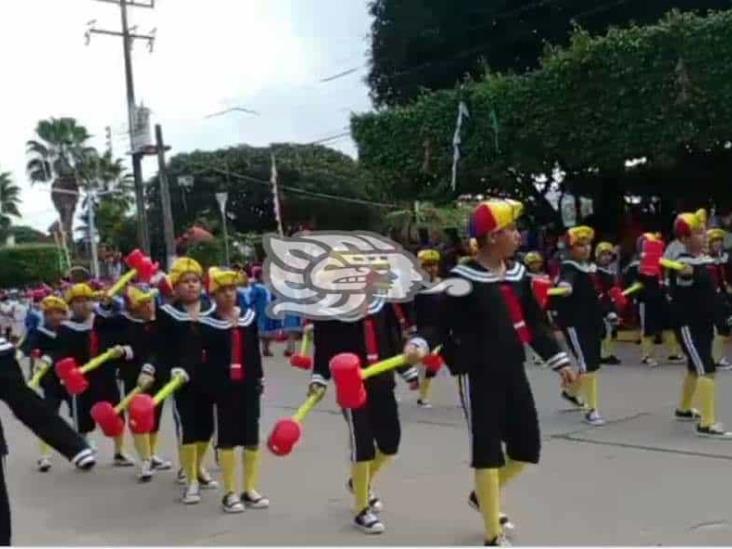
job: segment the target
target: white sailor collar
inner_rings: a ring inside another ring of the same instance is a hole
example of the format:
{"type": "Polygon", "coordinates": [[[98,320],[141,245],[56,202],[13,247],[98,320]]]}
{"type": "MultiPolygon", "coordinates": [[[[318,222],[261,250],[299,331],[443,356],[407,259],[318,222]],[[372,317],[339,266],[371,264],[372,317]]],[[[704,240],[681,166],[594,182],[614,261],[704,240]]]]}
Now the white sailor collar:
{"type": "MultiPolygon", "coordinates": [[[[201,323],[213,328],[225,330],[234,327],[234,325],[230,320],[217,318],[215,315],[216,312],[215,307],[212,313],[199,319],[201,323]]],[[[247,327],[251,325],[256,315],[253,309],[247,309],[241,311],[240,315],[235,326],[242,327],[247,327]]]]}
{"type": "Polygon", "coordinates": [[[562,266],[568,265],[573,267],[580,271],[591,274],[596,273],[598,269],[595,263],[581,263],[571,260],[566,260],[562,262],[562,266]]]}
{"type": "Polygon", "coordinates": [[[53,331],[45,327],[45,325],[41,324],[36,329],[41,333],[50,338],[55,339],[57,334],[53,331]]]}
{"type": "Polygon", "coordinates": [[[526,271],[524,266],[517,262],[501,276],[489,271],[475,261],[470,262],[454,267],[451,271],[451,273],[459,275],[472,281],[484,283],[496,283],[506,281],[520,281],[524,276],[526,271]]]}
{"type": "Polygon", "coordinates": [[[0,337],[0,354],[5,354],[5,353],[14,349],[14,345],[8,341],[3,337],[0,337]]]}
{"type": "MultiPolygon", "coordinates": [[[[165,304],[160,307],[174,319],[178,321],[194,321],[194,318],[185,310],[173,304],[165,304]]],[[[201,309],[199,313],[199,320],[212,313],[215,309],[215,305],[212,302],[201,300],[201,309]],[[207,306],[207,308],[203,308],[207,306]]]]}
{"type": "Polygon", "coordinates": [[[698,256],[692,256],[688,253],[684,253],[679,255],[676,260],[682,263],[694,266],[709,265],[715,264],[714,259],[710,256],[706,254],[702,254],[698,256]]]}
{"type": "Polygon", "coordinates": [[[89,331],[93,328],[94,318],[93,313],[89,318],[82,322],[80,322],[70,319],[62,321],[62,325],[72,330],[79,332],[89,331]]]}
{"type": "Polygon", "coordinates": [[[596,266],[597,273],[598,272],[600,272],[605,274],[614,276],[615,272],[611,269],[604,267],[596,266]]]}

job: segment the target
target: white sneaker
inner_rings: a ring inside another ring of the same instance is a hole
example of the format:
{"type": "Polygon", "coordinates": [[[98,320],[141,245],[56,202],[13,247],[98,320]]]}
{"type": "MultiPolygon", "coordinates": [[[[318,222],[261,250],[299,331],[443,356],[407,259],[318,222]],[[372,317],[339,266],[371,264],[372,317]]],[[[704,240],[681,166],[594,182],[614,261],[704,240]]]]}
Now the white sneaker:
{"type": "Polygon", "coordinates": [[[718,439],[723,440],[732,440],[732,433],[725,430],[724,425],[720,423],[716,423],[708,427],[701,427],[701,425],[696,425],[696,434],[701,437],[718,439]]]}
{"type": "Polygon", "coordinates": [[[269,499],[263,496],[256,491],[252,490],[252,491],[242,493],[241,498],[246,508],[257,509],[265,509],[269,507],[270,503],[269,499]]]}
{"type": "Polygon", "coordinates": [[[418,399],[417,402],[418,406],[425,409],[431,409],[432,405],[428,400],[424,399],[418,399]]]}
{"type": "Polygon", "coordinates": [[[119,452],[114,454],[113,461],[113,465],[116,467],[131,467],[135,465],[135,461],[130,457],[123,452],[119,452]]]}
{"type": "Polygon", "coordinates": [[[182,502],[187,505],[198,504],[201,500],[200,492],[200,488],[197,482],[194,482],[186,486],[182,499],[182,502]]]}
{"type": "Polygon", "coordinates": [[[47,456],[43,456],[37,460],[37,467],[38,471],[43,473],[48,472],[51,468],[52,464],[50,458],[47,456]]]}
{"type": "Polygon", "coordinates": [[[597,410],[591,410],[585,415],[584,420],[585,422],[593,426],[600,426],[605,425],[606,422],[601,416],[597,410]]]}
{"type": "Polygon", "coordinates": [[[493,539],[494,540],[487,541],[483,544],[486,546],[511,547],[512,545],[506,536],[502,534],[493,539]]]}
{"type": "Polygon", "coordinates": [[[659,364],[657,360],[651,357],[646,356],[642,358],[641,363],[642,364],[651,367],[657,367],[659,364]]]}
{"type": "Polygon", "coordinates": [[[722,357],[716,365],[716,369],[721,370],[732,370],[732,364],[726,357],[722,357]]]}
{"type": "Polygon", "coordinates": [[[244,512],[245,508],[242,502],[237,494],[230,492],[225,495],[222,501],[222,508],[225,513],[235,514],[244,512]]]}
{"type": "Polygon", "coordinates": [[[368,508],[366,508],[358,514],[354,519],[353,523],[355,527],[364,533],[370,535],[383,533],[385,529],[384,525],[375,513],[374,513],[368,508]]]}
{"type": "Polygon", "coordinates": [[[182,469],[179,469],[176,475],[175,481],[177,485],[186,486],[187,484],[187,479],[185,473],[182,469]]]}
{"type": "Polygon", "coordinates": [[[139,482],[143,483],[147,483],[152,479],[154,470],[152,464],[151,460],[142,460],[140,466],[138,474],[138,478],[139,482]]]}
{"type": "Polygon", "coordinates": [[[202,489],[209,490],[216,489],[219,487],[219,483],[211,477],[211,476],[206,470],[200,470],[198,476],[198,483],[202,489]]]}
{"type": "Polygon", "coordinates": [[[172,462],[168,460],[165,460],[159,457],[154,455],[151,459],[151,464],[153,469],[157,471],[161,471],[168,470],[172,469],[172,462]]]}

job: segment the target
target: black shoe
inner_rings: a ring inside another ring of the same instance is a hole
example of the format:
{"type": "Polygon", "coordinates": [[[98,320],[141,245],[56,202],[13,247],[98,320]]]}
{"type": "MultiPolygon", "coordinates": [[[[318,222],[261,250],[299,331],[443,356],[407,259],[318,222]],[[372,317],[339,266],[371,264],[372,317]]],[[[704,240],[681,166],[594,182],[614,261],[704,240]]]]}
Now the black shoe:
{"type": "Polygon", "coordinates": [[[692,408],[692,409],[685,411],[679,409],[675,409],[674,416],[677,421],[691,422],[695,421],[699,421],[701,418],[701,414],[697,410],[692,408]]]}
{"type": "Polygon", "coordinates": [[[225,513],[233,514],[242,513],[246,510],[240,498],[236,494],[232,493],[228,493],[223,496],[222,502],[222,508],[225,513]]]}
{"type": "Polygon", "coordinates": [[[370,508],[364,508],[354,519],[354,526],[366,534],[379,534],[383,533],[385,529],[384,525],[378,517],[378,516],[373,513],[370,508]]]}
{"type": "Polygon", "coordinates": [[[219,487],[219,483],[215,480],[205,471],[201,471],[198,475],[198,483],[201,489],[207,489],[205,490],[215,489],[219,487]]]}
{"type": "Polygon", "coordinates": [[[39,472],[44,472],[42,473],[48,472],[51,468],[52,465],[49,457],[43,456],[37,462],[37,468],[39,472]]]}
{"type": "Polygon", "coordinates": [[[157,471],[161,471],[168,470],[172,469],[172,464],[170,461],[162,459],[157,456],[152,456],[151,461],[152,469],[157,471]]]}
{"type": "Polygon", "coordinates": [[[113,458],[113,463],[115,467],[131,467],[135,465],[135,461],[133,459],[121,452],[115,454],[113,458]]]}
{"type": "Polygon", "coordinates": [[[561,397],[565,400],[572,404],[572,405],[578,409],[585,409],[585,402],[578,396],[574,396],[570,394],[566,391],[561,391],[561,397]]]}
{"type": "Polygon", "coordinates": [[[619,358],[614,355],[610,355],[610,356],[602,358],[600,362],[605,365],[618,365],[622,364],[622,362],[619,358]]]}
{"type": "Polygon", "coordinates": [[[247,508],[256,509],[267,509],[270,505],[269,499],[254,491],[251,492],[243,492],[240,498],[243,503],[247,508]]]}

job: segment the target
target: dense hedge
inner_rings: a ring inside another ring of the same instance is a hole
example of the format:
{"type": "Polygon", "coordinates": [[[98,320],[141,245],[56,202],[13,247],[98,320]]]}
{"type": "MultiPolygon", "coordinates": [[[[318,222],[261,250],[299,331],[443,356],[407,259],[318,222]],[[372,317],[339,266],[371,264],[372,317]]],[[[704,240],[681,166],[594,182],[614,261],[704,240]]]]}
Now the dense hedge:
{"type": "Polygon", "coordinates": [[[480,190],[486,180],[508,182],[514,174],[549,173],[557,165],[568,171],[623,171],[625,159],[647,157],[650,163],[669,163],[682,152],[704,151],[722,147],[732,136],[732,10],[701,16],[672,12],[656,25],[612,30],[605,36],[593,37],[577,29],[569,47],[548,52],[541,69],[524,75],[490,75],[486,80],[456,89],[424,95],[411,106],[352,117],[352,131],[364,165],[399,188],[399,194],[429,195],[436,188],[446,190],[452,160],[452,140],[459,100],[465,100],[472,116],[464,125],[460,191],[480,190]]]}
{"type": "Polygon", "coordinates": [[[30,284],[41,282],[52,284],[57,282],[61,275],[59,268],[59,258],[57,249],[54,245],[38,244],[34,245],[22,245],[6,248],[0,248],[0,288],[15,287],[20,287],[30,284]]]}

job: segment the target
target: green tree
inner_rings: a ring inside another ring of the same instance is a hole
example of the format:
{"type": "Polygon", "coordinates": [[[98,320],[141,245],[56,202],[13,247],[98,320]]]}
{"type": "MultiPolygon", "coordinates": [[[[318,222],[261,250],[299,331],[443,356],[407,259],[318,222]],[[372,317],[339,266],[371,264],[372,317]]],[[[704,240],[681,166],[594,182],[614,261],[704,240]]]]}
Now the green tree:
{"type": "Polygon", "coordinates": [[[574,25],[578,25],[594,34],[605,32],[609,27],[653,23],[671,9],[706,11],[712,9],[729,9],[731,0],[646,0],[640,1],[580,0],[371,0],[370,11],[374,19],[371,31],[371,65],[368,80],[372,98],[377,106],[404,105],[417,98],[422,91],[452,88],[467,77],[481,80],[486,70],[524,72],[538,67],[546,44],[567,45],[574,25]]]}
{"type": "Polygon", "coordinates": [[[27,142],[27,153],[29,157],[27,170],[31,183],[51,183],[51,197],[69,244],[73,241],[72,229],[74,216],[79,198],[78,193],[81,185],[80,166],[90,153],[90,149],[86,143],[90,137],[88,131],[73,118],[53,118],[39,121],[36,128],[36,138],[27,142]]]}
{"type": "Polygon", "coordinates": [[[0,172],[0,230],[6,229],[12,224],[11,216],[18,217],[21,215],[18,207],[21,202],[20,193],[20,188],[12,182],[11,177],[9,172],[0,172]]]}

